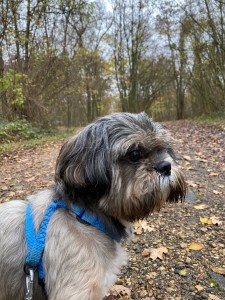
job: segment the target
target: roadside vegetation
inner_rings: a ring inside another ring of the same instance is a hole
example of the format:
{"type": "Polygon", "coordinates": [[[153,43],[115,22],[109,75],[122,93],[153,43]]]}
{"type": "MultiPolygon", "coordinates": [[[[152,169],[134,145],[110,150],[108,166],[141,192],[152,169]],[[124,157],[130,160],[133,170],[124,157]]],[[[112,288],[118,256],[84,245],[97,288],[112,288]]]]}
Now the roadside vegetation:
{"type": "Polygon", "coordinates": [[[33,126],[25,120],[19,120],[12,122],[0,122],[0,155],[8,154],[22,150],[28,148],[33,148],[47,142],[57,142],[61,139],[64,139],[70,136],[76,129],[56,128],[46,129],[38,128],[33,126]]]}
{"type": "Polygon", "coordinates": [[[217,125],[222,126],[225,130],[225,113],[223,112],[215,112],[217,113],[205,114],[204,114],[200,116],[194,118],[193,120],[196,121],[203,123],[209,124],[212,125],[217,125]]]}

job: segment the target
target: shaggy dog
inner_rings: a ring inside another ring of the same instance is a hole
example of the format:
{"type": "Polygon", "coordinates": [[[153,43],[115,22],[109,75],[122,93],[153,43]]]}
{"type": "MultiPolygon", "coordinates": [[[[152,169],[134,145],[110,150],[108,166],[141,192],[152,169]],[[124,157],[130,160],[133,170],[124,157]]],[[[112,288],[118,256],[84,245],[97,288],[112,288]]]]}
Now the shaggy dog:
{"type": "Polygon", "coordinates": [[[0,205],[0,300],[40,299],[59,300],[98,300],[103,298],[115,280],[120,266],[126,262],[126,255],[120,244],[121,239],[126,238],[131,232],[132,222],[146,217],[154,210],[159,210],[166,201],[177,202],[185,197],[186,186],[183,176],[175,164],[171,138],[168,132],[159,124],[154,122],[144,113],[137,114],[125,113],[116,113],[102,118],[86,127],[78,134],[70,139],[63,145],[57,160],[55,174],[55,184],[51,189],[39,192],[30,196],[27,201],[17,200],[4,203],[0,205]],[[33,253],[39,248],[39,258],[33,257],[33,253]],[[44,244],[40,251],[40,238],[44,244]],[[52,213],[47,222],[45,216],[52,213]],[[35,266],[34,260],[38,260],[35,266]]]}

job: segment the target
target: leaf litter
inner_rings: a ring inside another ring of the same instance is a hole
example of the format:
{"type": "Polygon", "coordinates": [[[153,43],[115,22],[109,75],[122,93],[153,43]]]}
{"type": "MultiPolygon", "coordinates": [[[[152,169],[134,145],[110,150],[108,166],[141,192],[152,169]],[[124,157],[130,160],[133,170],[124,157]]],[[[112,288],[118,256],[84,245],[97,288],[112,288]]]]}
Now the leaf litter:
{"type": "MultiPolygon", "coordinates": [[[[196,196],[181,204],[168,204],[158,213],[153,213],[146,219],[135,224],[133,239],[124,245],[129,255],[128,265],[122,268],[116,283],[105,299],[110,300],[118,299],[131,300],[143,299],[148,300],[196,300],[200,299],[219,300],[225,299],[225,230],[224,226],[225,216],[225,205],[224,201],[225,189],[225,131],[220,127],[205,125],[189,121],[176,121],[165,123],[174,136],[176,143],[177,161],[181,166],[188,181],[189,190],[196,196]],[[213,284],[209,272],[220,276],[220,281],[213,284]],[[207,218],[211,224],[201,223],[200,218],[207,218]],[[200,249],[189,249],[190,245],[195,248],[199,245],[200,249]],[[146,256],[141,254],[146,251],[146,256]],[[165,247],[163,252],[161,247],[165,247]]],[[[0,202],[8,201],[15,198],[24,199],[32,192],[51,186],[53,182],[55,161],[63,141],[61,140],[57,143],[48,143],[34,149],[27,149],[21,152],[1,157],[0,171],[0,202]]]]}

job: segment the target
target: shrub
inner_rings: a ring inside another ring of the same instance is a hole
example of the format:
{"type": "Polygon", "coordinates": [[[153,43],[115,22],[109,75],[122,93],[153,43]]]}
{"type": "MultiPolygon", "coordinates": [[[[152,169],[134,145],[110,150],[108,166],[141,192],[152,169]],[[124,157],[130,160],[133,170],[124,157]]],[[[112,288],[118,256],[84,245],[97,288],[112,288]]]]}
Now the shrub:
{"type": "Polygon", "coordinates": [[[25,140],[34,138],[38,138],[41,132],[41,130],[33,127],[27,121],[23,120],[16,120],[18,121],[10,122],[4,122],[0,123],[0,139],[1,143],[8,143],[6,142],[25,140]]]}

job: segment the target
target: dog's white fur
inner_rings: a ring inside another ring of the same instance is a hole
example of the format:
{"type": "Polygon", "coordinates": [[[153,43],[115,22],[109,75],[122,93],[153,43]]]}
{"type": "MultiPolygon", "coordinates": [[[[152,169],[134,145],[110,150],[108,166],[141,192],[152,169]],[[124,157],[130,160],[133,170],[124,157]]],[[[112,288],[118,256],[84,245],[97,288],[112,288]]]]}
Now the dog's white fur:
{"type": "MultiPolygon", "coordinates": [[[[29,197],[35,220],[35,229],[39,228],[46,209],[55,196],[63,200],[69,205],[75,203],[79,206],[100,216],[103,221],[122,238],[126,237],[131,223],[138,219],[146,217],[154,210],[159,210],[166,201],[177,202],[184,198],[186,189],[184,178],[173,162],[174,157],[169,134],[163,127],[149,119],[145,113],[138,114],[118,113],[100,119],[88,126],[77,135],[64,144],[57,159],[55,177],[55,184],[52,190],[37,193],[29,197]]],[[[119,243],[115,241],[99,230],[78,221],[73,213],[65,209],[59,209],[53,215],[48,226],[46,243],[43,256],[43,264],[45,272],[45,287],[49,300],[99,300],[103,298],[115,280],[120,266],[126,262],[126,255],[119,243]]],[[[13,201],[0,204],[0,300],[23,300],[25,291],[25,277],[24,266],[27,253],[27,248],[25,236],[25,221],[26,201],[13,201]]],[[[42,300],[47,299],[38,283],[37,275],[35,272],[34,291],[33,300],[42,300]]]]}
{"type": "MultiPolygon", "coordinates": [[[[45,279],[46,289],[49,300],[65,300],[69,299],[86,300],[95,300],[102,299],[115,281],[120,266],[126,263],[126,253],[119,244],[94,227],[83,224],[76,220],[74,214],[64,209],[59,209],[54,214],[49,224],[47,235],[46,246],[43,257],[43,262],[46,274],[45,279]]],[[[25,213],[27,202],[18,200],[1,204],[0,209],[0,235],[7,238],[0,241],[0,300],[19,300],[23,299],[25,286],[24,259],[27,253],[27,248],[25,238],[25,213]]],[[[52,200],[52,192],[48,190],[29,197],[31,203],[35,219],[35,225],[37,229],[42,220],[44,211],[52,200]]],[[[46,299],[41,288],[35,279],[34,294],[34,299],[39,300],[46,299]]]]}

